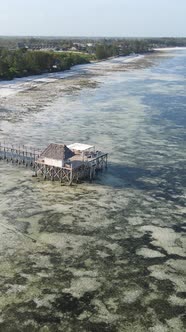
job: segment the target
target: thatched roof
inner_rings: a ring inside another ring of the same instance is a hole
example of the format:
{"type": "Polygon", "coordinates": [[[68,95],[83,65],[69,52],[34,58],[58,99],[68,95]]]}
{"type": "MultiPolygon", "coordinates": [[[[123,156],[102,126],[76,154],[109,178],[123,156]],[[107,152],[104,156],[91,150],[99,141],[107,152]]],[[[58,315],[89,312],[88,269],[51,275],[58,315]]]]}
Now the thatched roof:
{"type": "Polygon", "coordinates": [[[41,157],[46,157],[51,159],[60,160],[66,160],[74,156],[74,154],[66,145],[62,144],[54,144],[52,143],[42,152],[41,157]]]}

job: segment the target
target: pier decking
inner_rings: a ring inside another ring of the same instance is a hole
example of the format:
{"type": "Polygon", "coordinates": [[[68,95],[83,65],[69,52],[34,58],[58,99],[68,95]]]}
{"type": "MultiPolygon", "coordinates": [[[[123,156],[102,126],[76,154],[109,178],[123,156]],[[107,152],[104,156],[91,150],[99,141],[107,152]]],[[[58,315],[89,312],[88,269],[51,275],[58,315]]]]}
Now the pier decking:
{"type": "Polygon", "coordinates": [[[44,179],[53,180],[51,181],[57,180],[61,182],[67,183],[70,185],[74,182],[78,183],[79,181],[89,179],[91,182],[95,177],[98,171],[101,171],[107,167],[108,154],[100,151],[95,151],[95,147],[88,145],[79,143],[75,143],[68,146],[61,144],[51,144],[43,151],[22,145],[17,146],[13,144],[0,143],[0,159],[8,162],[12,162],[13,164],[22,165],[29,167],[34,171],[35,176],[41,175],[44,179]]]}

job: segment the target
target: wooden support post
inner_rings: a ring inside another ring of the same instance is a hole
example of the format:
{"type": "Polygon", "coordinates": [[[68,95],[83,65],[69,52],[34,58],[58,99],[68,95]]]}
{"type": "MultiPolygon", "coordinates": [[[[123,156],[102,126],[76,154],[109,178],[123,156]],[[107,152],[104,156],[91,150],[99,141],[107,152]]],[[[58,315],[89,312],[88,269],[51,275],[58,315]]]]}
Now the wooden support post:
{"type": "Polygon", "coordinates": [[[71,167],[69,175],[69,184],[71,187],[73,180],[73,171],[71,167]]]}
{"type": "Polygon", "coordinates": [[[4,152],[3,159],[6,159],[6,148],[4,146],[4,152]]]}
{"type": "Polygon", "coordinates": [[[38,166],[39,165],[35,164],[35,175],[37,178],[37,174],[38,166]]]}
{"type": "Polygon", "coordinates": [[[96,172],[96,166],[94,164],[93,171],[93,178],[95,178],[96,172]]]}
{"type": "Polygon", "coordinates": [[[51,180],[54,181],[54,172],[53,167],[50,168],[51,180]]]}
{"type": "Polygon", "coordinates": [[[47,176],[47,167],[48,166],[44,165],[43,176],[44,180],[46,180],[47,176]]]}
{"type": "Polygon", "coordinates": [[[92,182],[92,164],[90,167],[90,182],[92,182]]]}

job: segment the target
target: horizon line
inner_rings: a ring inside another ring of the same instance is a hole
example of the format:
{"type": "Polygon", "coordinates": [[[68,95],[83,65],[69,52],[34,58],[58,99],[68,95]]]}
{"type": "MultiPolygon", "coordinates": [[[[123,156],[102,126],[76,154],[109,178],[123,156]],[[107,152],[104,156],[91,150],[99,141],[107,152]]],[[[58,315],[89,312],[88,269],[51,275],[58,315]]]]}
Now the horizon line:
{"type": "Polygon", "coordinates": [[[7,38],[5,37],[12,38],[34,38],[90,38],[94,39],[103,38],[107,38],[111,39],[116,38],[120,39],[125,38],[139,38],[150,39],[161,38],[159,39],[168,38],[178,38],[176,39],[182,38],[186,38],[186,36],[147,36],[149,37],[141,36],[102,36],[104,35],[96,36],[79,36],[71,35],[67,36],[63,35],[0,35],[0,38],[7,38]]]}

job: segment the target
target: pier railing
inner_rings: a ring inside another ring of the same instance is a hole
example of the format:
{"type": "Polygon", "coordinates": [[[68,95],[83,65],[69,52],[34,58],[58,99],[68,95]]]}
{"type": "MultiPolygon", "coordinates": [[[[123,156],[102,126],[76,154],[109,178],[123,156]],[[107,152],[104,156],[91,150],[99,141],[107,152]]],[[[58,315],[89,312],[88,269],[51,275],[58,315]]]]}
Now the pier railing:
{"type": "Polygon", "coordinates": [[[41,151],[29,146],[12,144],[5,142],[0,142],[0,159],[7,160],[5,161],[19,164],[23,164],[26,166],[34,166],[35,162],[40,155],[41,153],[41,151]]]}

